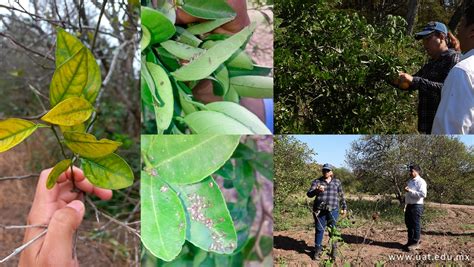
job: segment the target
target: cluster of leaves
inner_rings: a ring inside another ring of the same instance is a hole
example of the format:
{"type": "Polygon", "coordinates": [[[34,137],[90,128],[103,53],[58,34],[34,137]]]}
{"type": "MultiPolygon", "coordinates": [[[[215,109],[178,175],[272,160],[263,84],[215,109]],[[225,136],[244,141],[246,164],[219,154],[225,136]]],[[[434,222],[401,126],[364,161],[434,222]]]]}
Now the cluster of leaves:
{"type": "Polygon", "coordinates": [[[277,101],[275,109],[277,114],[275,123],[278,132],[332,133],[411,132],[415,130],[416,94],[403,92],[389,84],[400,69],[411,73],[419,65],[424,55],[420,51],[421,46],[404,34],[406,23],[401,17],[389,16],[373,26],[357,14],[334,8],[334,3],[324,0],[313,1],[299,0],[284,0],[275,11],[276,15],[275,26],[275,62],[277,77],[275,90],[277,101]]]}
{"type": "Polygon", "coordinates": [[[101,188],[118,189],[130,186],[133,182],[133,173],[126,161],[113,152],[119,147],[121,143],[106,139],[97,140],[95,136],[86,132],[94,122],[91,118],[94,111],[94,105],[101,86],[101,76],[100,69],[90,50],[86,47],[75,37],[58,27],[56,45],[56,68],[50,86],[50,99],[51,109],[40,119],[45,123],[37,123],[32,121],[16,118],[11,118],[0,122],[0,152],[6,151],[20,143],[39,128],[50,128],[57,138],[65,159],[56,164],[50,174],[47,181],[47,187],[52,188],[60,174],[74,165],[75,161],[80,160],[85,174],[91,183],[101,188]],[[62,144],[67,146],[72,152],[69,157],[66,153],[62,144]],[[62,134],[61,140],[55,128],[59,127],[62,134]]]}
{"type": "Polygon", "coordinates": [[[189,0],[173,5],[164,0],[159,2],[157,10],[147,7],[142,7],[141,17],[143,34],[141,40],[142,62],[141,75],[142,109],[146,133],[177,134],[192,132],[198,134],[216,133],[221,134],[271,134],[268,128],[251,112],[239,104],[240,97],[269,98],[273,96],[273,78],[268,76],[272,69],[256,65],[245,51],[245,47],[256,25],[249,26],[234,35],[212,34],[213,30],[234,19],[235,13],[227,3],[221,0],[205,1],[189,0]],[[222,96],[224,101],[213,102],[205,105],[193,97],[192,90],[204,80],[212,81],[213,95],[222,96]],[[176,15],[174,10],[179,7],[191,15],[208,21],[183,27],[175,26],[176,15]],[[156,125],[151,126],[154,120],[156,125]]]}
{"type": "MultiPolygon", "coordinates": [[[[250,144],[239,143],[240,136],[228,135],[194,135],[178,136],[142,135],[142,158],[146,165],[141,174],[141,231],[142,241],[148,253],[160,259],[155,259],[149,255],[143,259],[143,265],[186,266],[190,265],[199,266],[204,262],[209,266],[230,266],[231,263],[241,265],[243,260],[255,260],[256,256],[252,249],[255,245],[257,239],[250,236],[250,228],[255,218],[256,208],[251,195],[254,187],[258,187],[256,176],[256,170],[272,180],[272,157],[270,153],[258,152],[250,144]],[[218,175],[224,179],[224,188],[229,189],[234,188],[237,194],[237,201],[226,202],[219,186],[211,175],[218,175]]],[[[271,251],[273,238],[266,236],[260,236],[258,244],[266,257],[271,251]]]]}
{"type": "Polygon", "coordinates": [[[464,143],[455,138],[446,136],[391,135],[383,135],[379,136],[367,136],[354,143],[347,156],[349,162],[357,179],[361,181],[372,181],[359,189],[374,194],[395,194],[400,202],[404,202],[404,188],[409,177],[406,164],[413,163],[419,164],[422,170],[421,176],[427,181],[429,191],[427,198],[437,202],[472,203],[472,190],[459,190],[459,188],[472,188],[474,184],[474,154],[471,148],[466,147],[464,143]]]}

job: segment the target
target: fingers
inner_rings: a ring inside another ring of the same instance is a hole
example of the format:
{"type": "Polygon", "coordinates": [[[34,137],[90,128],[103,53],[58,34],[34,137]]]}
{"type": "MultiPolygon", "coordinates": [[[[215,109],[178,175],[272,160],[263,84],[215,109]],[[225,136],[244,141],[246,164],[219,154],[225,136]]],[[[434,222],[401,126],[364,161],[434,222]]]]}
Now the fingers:
{"type": "MultiPolygon", "coordinates": [[[[74,182],[76,187],[85,192],[91,194],[93,194],[104,200],[109,200],[112,196],[112,192],[111,190],[99,188],[92,185],[86,178],[82,170],[74,166],[72,173],[70,168],[62,174],[60,176],[58,179],[58,183],[62,183],[69,182],[74,178],[74,182]]],[[[77,193],[70,193],[72,194],[67,194],[67,198],[74,197],[68,200],[71,201],[77,197],[77,193]]],[[[64,188],[68,188],[72,189],[72,184],[64,188]]],[[[65,199],[66,201],[69,199],[65,199]]]]}
{"type": "Polygon", "coordinates": [[[84,204],[80,201],[74,200],[65,207],[56,211],[53,216],[49,225],[47,234],[39,255],[39,262],[47,266],[70,266],[73,260],[72,255],[74,234],[82,221],[85,210],[84,204]]]}

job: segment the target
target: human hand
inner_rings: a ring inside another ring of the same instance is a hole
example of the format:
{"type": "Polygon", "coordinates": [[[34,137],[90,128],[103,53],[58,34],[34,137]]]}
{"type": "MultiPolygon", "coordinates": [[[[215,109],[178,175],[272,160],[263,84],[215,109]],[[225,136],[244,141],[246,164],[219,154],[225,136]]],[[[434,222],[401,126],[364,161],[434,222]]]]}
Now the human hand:
{"type": "Polygon", "coordinates": [[[318,185],[317,188],[318,191],[323,192],[325,191],[325,187],[322,185],[318,185]]]}
{"type": "Polygon", "coordinates": [[[408,186],[403,189],[407,192],[411,191],[410,190],[408,186]]]}
{"type": "MultiPolygon", "coordinates": [[[[27,225],[48,225],[48,230],[46,235],[30,245],[21,253],[19,266],[79,266],[77,258],[73,256],[73,237],[76,230],[82,221],[84,215],[85,209],[82,199],[82,192],[93,194],[104,200],[109,200],[112,196],[112,191],[95,187],[86,179],[82,171],[79,168],[73,167],[73,176],[70,168],[59,177],[56,185],[50,191],[46,187],[46,181],[48,176],[52,169],[43,170],[40,175],[36,190],[35,197],[28,218],[27,225]],[[74,177],[74,185],[83,192],[72,191],[73,187],[72,177],[74,177]]],[[[25,233],[24,244],[38,235],[45,229],[37,227],[27,228],[25,233]]]]}
{"type": "MultiPolygon", "coordinates": [[[[233,34],[238,32],[250,24],[250,19],[247,12],[247,5],[245,0],[227,0],[228,3],[233,9],[236,13],[236,17],[231,21],[214,30],[213,33],[229,34],[233,34]]],[[[176,20],[177,24],[186,24],[205,21],[204,19],[197,18],[188,14],[184,11],[182,9],[178,8],[176,12],[176,20]]]]}
{"type": "Polygon", "coordinates": [[[409,74],[402,72],[400,72],[399,75],[398,80],[398,84],[399,88],[404,89],[408,89],[411,84],[413,80],[413,76],[412,76],[409,74]]]}
{"type": "Polygon", "coordinates": [[[346,214],[346,210],[342,209],[344,210],[341,210],[341,215],[345,215],[346,214]]]}

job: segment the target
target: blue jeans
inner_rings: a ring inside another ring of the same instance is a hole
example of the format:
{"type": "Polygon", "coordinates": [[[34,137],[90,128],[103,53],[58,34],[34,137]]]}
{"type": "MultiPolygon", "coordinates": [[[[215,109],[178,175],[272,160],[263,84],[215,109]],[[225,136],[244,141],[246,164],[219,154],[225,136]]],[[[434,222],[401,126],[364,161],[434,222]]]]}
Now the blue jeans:
{"type": "Polygon", "coordinates": [[[338,209],[331,210],[333,211],[322,210],[316,217],[314,212],[313,215],[315,222],[315,229],[316,227],[315,236],[315,245],[316,249],[321,249],[321,246],[326,226],[331,227],[335,227],[339,214],[338,209]]]}
{"type": "Polygon", "coordinates": [[[419,204],[408,204],[405,211],[405,223],[407,227],[408,231],[408,243],[409,245],[418,243],[420,239],[421,229],[421,217],[423,213],[424,208],[423,205],[419,204]]]}

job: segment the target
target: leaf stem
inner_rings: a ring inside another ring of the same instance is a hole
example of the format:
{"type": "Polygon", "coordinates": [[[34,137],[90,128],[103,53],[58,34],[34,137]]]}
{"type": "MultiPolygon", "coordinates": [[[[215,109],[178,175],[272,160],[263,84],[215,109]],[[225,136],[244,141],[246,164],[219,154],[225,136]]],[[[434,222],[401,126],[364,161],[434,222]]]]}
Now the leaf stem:
{"type": "Polygon", "coordinates": [[[66,158],[67,160],[67,157],[61,141],[55,129],[55,126],[53,125],[52,124],[51,128],[56,138],[61,149],[62,154],[65,160],[66,158]]]}

